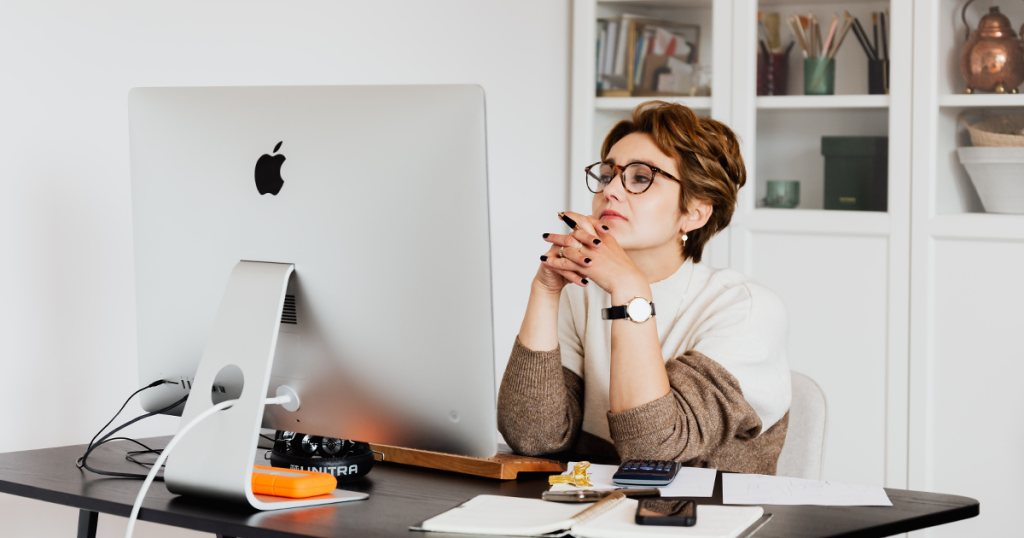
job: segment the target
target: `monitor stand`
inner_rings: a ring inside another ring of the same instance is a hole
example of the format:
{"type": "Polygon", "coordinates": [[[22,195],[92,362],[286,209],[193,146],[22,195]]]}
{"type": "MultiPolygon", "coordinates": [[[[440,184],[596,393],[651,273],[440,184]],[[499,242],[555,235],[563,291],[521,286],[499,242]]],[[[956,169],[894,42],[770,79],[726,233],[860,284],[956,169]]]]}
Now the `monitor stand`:
{"type": "Polygon", "coordinates": [[[271,510],[328,504],[368,498],[368,494],[338,490],[326,495],[302,499],[257,495],[252,491],[251,478],[276,346],[287,285],[294,270],[294,264],[241,261],[233,269],[228,282],[181,418],[181,426],[215,405],[211,397],[215,379],[224,368],[233,365],[242,370],[243,388],[236,404],[207,418],[182,437],[168,458],[164,474],[167,489],[174,494],[190,495],[245,504],[261,510],[271,510]]]}

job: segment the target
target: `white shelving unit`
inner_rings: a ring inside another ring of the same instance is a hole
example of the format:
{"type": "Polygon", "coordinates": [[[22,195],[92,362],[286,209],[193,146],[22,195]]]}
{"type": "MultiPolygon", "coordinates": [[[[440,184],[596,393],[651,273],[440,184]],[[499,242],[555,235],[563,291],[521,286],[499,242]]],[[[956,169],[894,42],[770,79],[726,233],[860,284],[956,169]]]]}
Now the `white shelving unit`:
{"type": "MultiPolygon", "coordinates": [[[[978,499],[986,507],[981,517],[921,534],[938,537],[1012,535],[1024,494],[1017,479],[1024,471],[1020,456],[1024,451],[1024,439],[1014,430],[1003,427],[1006,418],[1024,406],[1024,399],[1017,382],[1024,374],[1024,365],[1017,336],[1024,325],[1024,285],[1018,271],[1024,264],[1024,215],[986,214],[965,169],[959,163],[955,148],[970,144],[968,135],[956,119],[963,111],[984,110],[990,113],[1021,112],[1024,107],[1024,95],[965,94],[957,58],[966,37],[960,18],[961,0],[914,0],[914,50],[912,256],[910,327],[909,487],[913,489],[952,492],[978,499]],[[973,453],[980,455],[968,463],[961,457],[973,453]],[[958,425],[968,425],[972,434],[965,435],[958,425]]],[[[969,7],[967,19],[974,30],[978,20],[996,4],[1017,29],[1024,20],[1024,2],[977,0],[969,7]]]]}
{"type": "Polygon", "coordinates": [[[889,107],[890,101],[890,95],[843,95],[821,96],[788,95],[784,96],[761,96],[756,98],[756,105],[758,109],[818,109],[822,110],[831,109],[885,109],[889,107]]]}

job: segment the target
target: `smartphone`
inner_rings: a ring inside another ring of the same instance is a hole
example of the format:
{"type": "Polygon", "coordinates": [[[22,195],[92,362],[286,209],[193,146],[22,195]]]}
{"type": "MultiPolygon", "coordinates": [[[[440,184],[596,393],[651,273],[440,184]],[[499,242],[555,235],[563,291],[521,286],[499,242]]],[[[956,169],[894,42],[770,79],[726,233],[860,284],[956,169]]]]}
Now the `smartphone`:
{"type": "Polygon", "coordinates": [[[681,526],[692,526],[696,524],[696,503],[691,500],[680,498],[663,497],[665,498],[652,498],[640,499],[635,518],[636,523],[642,525],[681,526]]]}

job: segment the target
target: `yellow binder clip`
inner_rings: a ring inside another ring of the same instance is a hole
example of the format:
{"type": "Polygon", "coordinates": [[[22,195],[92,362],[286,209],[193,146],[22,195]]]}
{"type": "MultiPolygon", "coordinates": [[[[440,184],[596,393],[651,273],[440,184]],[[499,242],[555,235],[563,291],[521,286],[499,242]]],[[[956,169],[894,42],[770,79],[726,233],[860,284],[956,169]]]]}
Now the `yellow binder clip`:
{"type": "Polygon", "coordinates": [[[591,464],[585,460],[576,464],[570,474],[566,475],[557,475],[549,476],[549,485],[566,483],[571,484],[577,487],[594,487],[590,480],[590,474],[586,471],[591,464]]]}

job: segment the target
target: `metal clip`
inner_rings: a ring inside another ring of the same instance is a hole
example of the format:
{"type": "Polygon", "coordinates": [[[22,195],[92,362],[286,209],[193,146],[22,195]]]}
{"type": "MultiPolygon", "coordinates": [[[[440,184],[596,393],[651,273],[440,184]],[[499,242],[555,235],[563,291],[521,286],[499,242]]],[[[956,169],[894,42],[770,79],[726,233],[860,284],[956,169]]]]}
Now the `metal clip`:
{"type": "Polygon", "coordinates": [[[577,487],[594,487],[590,480],[590,473],[586,472],[590,465],[589,461],[583,461],[576,464],[571,473],[567,475],[557,475],[549,476],[549,485],[566,483],[571,484],[577,487]]]}

